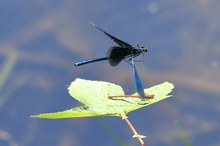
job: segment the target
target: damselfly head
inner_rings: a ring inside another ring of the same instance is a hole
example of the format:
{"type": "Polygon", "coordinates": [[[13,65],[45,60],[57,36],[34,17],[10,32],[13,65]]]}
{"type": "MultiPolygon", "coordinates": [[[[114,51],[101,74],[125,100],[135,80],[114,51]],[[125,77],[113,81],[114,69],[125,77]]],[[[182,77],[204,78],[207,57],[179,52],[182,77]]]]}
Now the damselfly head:
{"type": "Polygon", "coordinates": [[[137,44],[137,49],[138,49],[142,52],[147,52],[148,51],[148,47],[147,49],[144,45],[141,45],[137,44]]]}

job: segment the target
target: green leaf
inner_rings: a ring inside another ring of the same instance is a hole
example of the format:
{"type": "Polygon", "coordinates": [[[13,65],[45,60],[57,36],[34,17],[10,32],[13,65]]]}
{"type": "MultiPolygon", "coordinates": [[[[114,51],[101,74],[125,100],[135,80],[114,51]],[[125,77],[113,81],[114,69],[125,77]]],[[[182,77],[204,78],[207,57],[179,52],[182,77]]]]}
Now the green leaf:
{"type": "Polygon", "coordinates": [[[31,116],[31,117],[38,118],[46,118],[53,119],[70,118],[84,117],[99,116],[104,116],[101,114],[96,112],[91,108],[90,108],[87,106],[80,106],[82,107],[78,107],[63,111],[59,112],[49,113],[45,113],[31,116]]]}
{"type": "MultiPolygon", "coordinates": [[[[51,118],[55,119],[60,118],[86,117],[97,116],[119,116],[122,114],[127,114],[127,113],[160,101],[167,98],[172,95],[168,95],[172,90],[174,88],[173,84],[166,82],[147,89],[145,89],[145,93],[154,95],[154,99],[147,99],[127,97],[116,97],[117,96],[124,96],[124,90],[119,86],[108,82],[100,81],[94,81],[81,79],[77,78],[76,80],[72,82],[68,89],[71,96],[77,100],[85,105],[85,106],[73,108],[72,109],[60,112],[40,114],[31,117],[44,118],[51,118]],[[110,95],[115,97],[113,99],[108,98],[110,95]]],[[[130,96],[137,96],[137,93],[130,96]]]]}

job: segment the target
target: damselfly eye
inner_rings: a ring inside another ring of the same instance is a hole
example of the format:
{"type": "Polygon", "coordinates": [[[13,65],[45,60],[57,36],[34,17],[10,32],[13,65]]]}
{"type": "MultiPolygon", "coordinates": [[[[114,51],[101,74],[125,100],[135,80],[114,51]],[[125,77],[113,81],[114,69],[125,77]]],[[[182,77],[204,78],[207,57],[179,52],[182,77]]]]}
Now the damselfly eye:
{"type": "Polygon", "coordinates": [[[145,52],[149,51],[147,49],[147,48],[144,47],[143,50],[145,52]]]}
{"type": "Polygon", "coordinates": [[[140,47],[143,52],[147,52],[149,50],[143,45],[140,46],[140,47]]]}

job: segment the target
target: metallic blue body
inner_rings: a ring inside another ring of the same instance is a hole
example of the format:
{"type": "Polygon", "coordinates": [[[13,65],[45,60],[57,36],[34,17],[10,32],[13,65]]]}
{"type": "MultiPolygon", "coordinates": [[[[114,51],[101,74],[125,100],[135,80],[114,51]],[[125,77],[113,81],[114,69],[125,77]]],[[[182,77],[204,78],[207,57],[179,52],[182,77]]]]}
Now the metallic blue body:
{"type": "Polygon", "coordinates": [[[115,66],[119,64],[122,60],[125,60],[126,62],[130,61],[132,55],[133,58],[139,56],[139,55],[145,53],[143,52],[147,52],[147,48],[145,48],[142,44],[141,46],[137,44],[138,45],[134,47],[127,43],[111,35],[96,25],[94,23],[90,22],[92,25],[93,26],[103,33],[118,45],[119,46],[114,46],[110,48],[109,49],[107,53],[106,57],[104,57],[96,59],[91,59],[74,63],[75,66],[79,66],[84,65],[90,63],[106,60],[108,60],[108,61],[111,66],[115,66]],[[126,60],[127,59],[129,60],[126,60]]]}
{"type": "Polygon", "coordinates": [[[134,78],[135,86],[139,96],[142,98],[146,98],[144,91],[144,89],[141,82],[140,78],[137,72],[133,58],[132,56],[131,61],[132,69],[134,78]]]}

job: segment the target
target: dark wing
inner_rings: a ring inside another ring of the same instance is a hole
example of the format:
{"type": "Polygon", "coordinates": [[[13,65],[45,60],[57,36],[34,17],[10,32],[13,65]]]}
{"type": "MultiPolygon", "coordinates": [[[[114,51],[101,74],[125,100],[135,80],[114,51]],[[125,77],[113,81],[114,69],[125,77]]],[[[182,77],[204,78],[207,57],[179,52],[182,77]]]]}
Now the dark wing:
{"type": "Polygon", "coordinates": [[[125,57],[131,54],[132,50],[130,48],[126,48],[115,46],[110,48],[109,49],[107,53],[107,55],[108,61],[111,66],[115,66],[119,64],[124,58],[125,60],[125,57]]]}
{"type": "Polygon", "coordinates": [[[102,29],[92,22],[89,22],[91,25],[95,27],[109,37],[109,38],[120,46],[124,48],[131,48],[133,47],[129,44],[111,35],[106,32],[102,29]]]}

